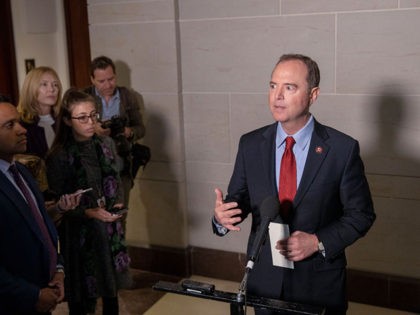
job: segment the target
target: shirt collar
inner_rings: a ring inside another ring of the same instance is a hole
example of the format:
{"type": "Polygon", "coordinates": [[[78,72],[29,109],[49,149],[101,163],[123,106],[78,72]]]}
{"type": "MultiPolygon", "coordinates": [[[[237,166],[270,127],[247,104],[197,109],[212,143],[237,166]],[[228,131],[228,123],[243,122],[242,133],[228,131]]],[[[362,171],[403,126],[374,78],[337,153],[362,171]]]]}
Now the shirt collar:
{"type": "MultiPolygon", "coordinates": [[[[111,99],[119,99],[120,97],[120,93],[118,88],[115,88],[114,94],[112,95],[111,99]]],[[[100,94],[96,87],[94,87],[95,93],[99,98],[103,99],[103,98],[100,94]]]]}
{"type": "Polygon", "coordinates": [[[6,160],[0,159],[0,170],[4,173],[6,174],[8,171],[11,164],[12,163],[7,162],[6,160]]]}
{"type": "Polygon", "coordinates": [[[312,133],[314,129],[314,119],[312,115],[310,115],[310,117],[308,121],[302,129],[301,129],[296,133],[292,135],[288,135],[283,129],[280,122],[278,124],[276,140],[276,147],[279,148],[285,141],[286,137],[291,136],[294,138],[295,142],[295,146],[297,149],[304,150],[309,143],[312,133]]]}

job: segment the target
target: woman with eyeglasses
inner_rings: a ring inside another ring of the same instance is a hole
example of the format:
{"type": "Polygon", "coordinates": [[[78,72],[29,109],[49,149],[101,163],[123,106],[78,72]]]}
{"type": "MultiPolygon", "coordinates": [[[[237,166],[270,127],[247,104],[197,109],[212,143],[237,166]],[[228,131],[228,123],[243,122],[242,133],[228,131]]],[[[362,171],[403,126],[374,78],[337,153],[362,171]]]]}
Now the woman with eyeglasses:
{"type": "Polygon", "coordinates": [[[94,134],[98,115],[94,97],[75,89],[70,89],[65,93],[57,119],[57,134],[46,160],[49,184],[61,195],[78,190],[84,191],[79,204],[74,210],[65,212],[59,230],[62,252],[64,256],[66,271],[65,286],[70,315],[83,315],[95,312],[97,298],[102,296],[103,314],[118,314],[118,290],[123,287],[129,287],[131,280],[128,271],[130,261],[124,241],[124,232],[121,225],[123,192],[119,175],[120,166],[113,139],[94,134]]]}

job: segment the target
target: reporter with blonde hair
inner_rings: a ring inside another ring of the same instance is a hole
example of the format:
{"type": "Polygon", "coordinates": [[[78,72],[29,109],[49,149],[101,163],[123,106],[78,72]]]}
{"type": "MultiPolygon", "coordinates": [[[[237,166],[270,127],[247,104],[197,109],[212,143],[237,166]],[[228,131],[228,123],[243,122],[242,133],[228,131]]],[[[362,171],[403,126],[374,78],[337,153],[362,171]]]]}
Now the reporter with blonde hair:
{"type": "Polygon", "coordinates": [[[26,153],[33,154],[38,156],[44,158],[54,139],[55,135],[55,119],[58,113],[61,100],[62,89],[62,85],[58,76],[55,70],[46,66],[42,66],[32,69],[26,76],[20,94],[20,98],[17,109],[21,117],[23,127],[27,130],[28,143],[26,153]]]}

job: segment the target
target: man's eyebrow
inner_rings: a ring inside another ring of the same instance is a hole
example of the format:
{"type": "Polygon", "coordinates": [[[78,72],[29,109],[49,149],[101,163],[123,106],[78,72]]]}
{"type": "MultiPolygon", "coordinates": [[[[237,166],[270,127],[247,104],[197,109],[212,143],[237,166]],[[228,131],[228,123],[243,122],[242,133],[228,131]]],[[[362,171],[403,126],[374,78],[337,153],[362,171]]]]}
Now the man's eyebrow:
{"type": "MultiPolygon", "coordinates": [[[[291,83],[287,82],[286,83],[282,83],[282,85],[288,85],[296,87],[299,86],[295,83],[291,83]]],[[[277,85],[280,83],[273,81],[270,80],[269,84],[273,84],[277,85]]]]}

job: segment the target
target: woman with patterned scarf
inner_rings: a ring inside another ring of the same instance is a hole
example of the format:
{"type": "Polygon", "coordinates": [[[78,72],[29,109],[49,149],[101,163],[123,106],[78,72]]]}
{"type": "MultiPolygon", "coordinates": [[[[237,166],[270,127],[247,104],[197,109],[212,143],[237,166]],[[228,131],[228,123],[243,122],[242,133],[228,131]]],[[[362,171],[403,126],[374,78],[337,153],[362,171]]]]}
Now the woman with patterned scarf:
{"type": "Polygon", "coordinates": [[[95,127],[98,117],[95,101],[92,96],[71,88],[65,93],[57,120],[57,130],[56,137],[46,160],[48,181],[51,189],[60,195],[82,189],[87,191],[83,193],[79,206],[72,210],[65,212],[58,228],[60,236],[61,248],[65,261],[66,276],[65,280],[66,296],[68,302],[70,315],[83,315],[95,312],[97,298],[102,296],[103,314],[118,314],[118,289],[131,286],[131,280],[128,270],[130,261],[124,241],[124,232],[120,220],[123,215],[116,213],[124,206],[121,202],[123,195],[119,173],[121,165],[111,138],[95,136],[95,127]]]}

